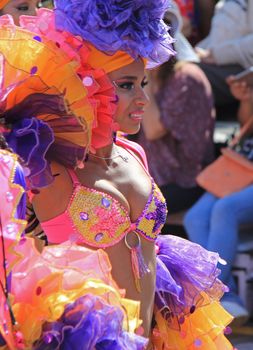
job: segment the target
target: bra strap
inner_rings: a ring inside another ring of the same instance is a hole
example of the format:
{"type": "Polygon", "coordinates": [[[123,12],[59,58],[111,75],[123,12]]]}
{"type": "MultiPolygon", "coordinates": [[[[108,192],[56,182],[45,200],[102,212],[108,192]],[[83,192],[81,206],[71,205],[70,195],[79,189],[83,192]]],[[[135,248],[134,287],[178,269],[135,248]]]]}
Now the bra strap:
{"type": "Polygon", "coordinates": [[[143,148],[137,143],[121,137],[118,137],[115,143],[122,147],[127,149],[127,151],[133,155],[139,162],[143,167],[148,174],[149,174],[149,171],[148,164],[145,152],[143,148]]]}
{"type": "Polygon", "coordinates": [[[71,178],[74,185],[75,187],[75,185],[79,185],[80,183],[80,182],[76,174],[73,169],[68,168],[66,169],[71,178]]]}

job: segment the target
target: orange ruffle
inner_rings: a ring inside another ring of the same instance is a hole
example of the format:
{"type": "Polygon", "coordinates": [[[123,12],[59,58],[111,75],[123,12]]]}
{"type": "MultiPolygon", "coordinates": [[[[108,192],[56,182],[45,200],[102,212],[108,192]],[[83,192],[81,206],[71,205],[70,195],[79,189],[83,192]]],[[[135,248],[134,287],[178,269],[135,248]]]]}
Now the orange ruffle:
{"type": "Polygon", "coordinates": [[[181,320],[175,317],[172,317],[169,322],[164,319],[160,312],[155,313],[155,319],[157,324],[153,331],[152,340],[155,350],[232,350],[233,347],[224,334],[226,327],[233,319],[231,315],[224,310],[220,303],[216,301],[210,302],[209,298],[203,294],[203,298],[207,301],[203,303],[203,306],[197,307],[195,311],[187,315],[181,320]]]}
{"type": "Polygon", "coordinates": [[[54,44],[56,42],[70,59],[79,62],[78,74],[88,92],[88,100],[93,108],[94,114],[94,121],[92,127],[91,151],[96,153],[96,149],[106,146],[112,142],[112,136],[113,132],[118,130],[118,124],[114,122],[114,117],[117,107],[116,102],[115,89],[108,77],[107,73],[111,70],[120,68],[120,66],[132,63],[133,59],[125,53],[120,52],[112,56],[109,56],[97,50],[92,46],[85,42],[79,37],[74,36],[68,32],[60,31],[55,28],[55,21],[54,12],[47,9],[39,9],[36,17],[28,16],[22,16],[20,20],[20,26],[28,30],[45,37],[54,44]]]}
{"type": "Polygon", "coordinates": [[[26,350],[32,349],[32,345],[40,336],[42,331],[42,327],[45,322],[53,322],[60,318],[64,311],[65,306],[73,302],[82,296],[90,294],[102,298],[105,302],[120,308],[125,316],[123,325],[125,330],[133,333],[140,325],[139,314],[140,307],[139,302],[129,300],[124,298],[124,291],[119,289],[113,280],[111,274],[111,266],[106,253],[102,250],[98,250],[94,251],[81,246],[75,245],[70,242],[66,242],[60,245],[45,247],[40,255],[36,250],[33,239],[28,239],[21,245],[17,246],[17,250],[23,257],[21,262],[14,267],[12,274],[12,307],[15,317],[18,322],[20,332],[23,334],[25,347],[26,350]]]}
{"type": "MultiPolygon", "coordinates": [[[[0,16],[0,51],[6,61],[3,72],[5,78],[4,82],[3,89],[9,88],[15,84],[15,88],[8,95],[6,109],[11,108],[28,96],[33,93],[54,94],[63,96],[70,115],[75,115],[77,127],[73,128],[73,131],[64,132],[64,128],[53,129],[56,140],[65,140],[88,150],[91,140],[91,131],[94,118],[94,111],[88,99],[88,93],[77,73],[79,65],[78,61],[70,58],[53,42],[43,36],[39,36],[13,25],[12,16],[0,16]]],[[[50,121],[60,117],[53,115],[41,115],[39,118],[50,125],[50,121]]]]}
{"type": "Polygon", "coordinates": [[[11,0],[0,0],[0,9],[4,9],[2,8],[7,5],[7,3],[11,0]]]}

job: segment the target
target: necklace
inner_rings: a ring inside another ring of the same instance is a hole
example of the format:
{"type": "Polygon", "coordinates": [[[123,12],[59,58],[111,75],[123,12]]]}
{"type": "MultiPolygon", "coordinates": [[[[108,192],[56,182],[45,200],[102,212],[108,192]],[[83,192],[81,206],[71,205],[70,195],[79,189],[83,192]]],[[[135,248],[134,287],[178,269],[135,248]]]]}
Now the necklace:
{"type": "Polygon", "coordinates": [[[93,157],[104,160],[112,160],[119,157],[123,159],[122,160],[125,162],[129,162],[127,161],[129,160],[127,156],[124,156],[117,152],[118,154],[112,157],[104,157],[98,156],[94,154],[92,154],[93,157]]]}

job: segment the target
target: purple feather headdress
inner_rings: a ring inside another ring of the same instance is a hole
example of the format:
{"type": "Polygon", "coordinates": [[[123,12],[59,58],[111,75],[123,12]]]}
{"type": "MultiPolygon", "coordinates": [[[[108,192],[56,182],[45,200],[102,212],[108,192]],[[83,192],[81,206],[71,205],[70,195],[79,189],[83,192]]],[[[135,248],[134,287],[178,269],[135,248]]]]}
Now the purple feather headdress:
{"type": "Polygon", "coordinates": [[[99,50],[111,56],[118,51],[123,51],[127,53],[135,59],[141,57],[148,59],[150,68],[166,61],[175,53],[172,47],[173,40],[168,32],[168,27],[163,21],[164,12],[169,8],[169,0],[55,0],[56,8],[55,13],[56,21],[56,25],[58,29],[67,31],[75,35],[81,36],[85,40],[91,43],[99,50]]]}

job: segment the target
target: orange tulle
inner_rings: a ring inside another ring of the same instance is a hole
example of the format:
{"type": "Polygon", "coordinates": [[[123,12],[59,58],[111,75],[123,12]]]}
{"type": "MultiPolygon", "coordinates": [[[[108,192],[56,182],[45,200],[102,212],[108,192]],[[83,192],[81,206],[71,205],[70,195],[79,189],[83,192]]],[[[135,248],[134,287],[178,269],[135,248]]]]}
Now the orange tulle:
{"type": "Polygon", "coordinates": [[[169,322],[165,320],[160,312],[155,313],[156,326],[153,331],[152,340],[156,350],[227,350],[231,350],[234,348],[224,335],[225,328],[233,319],[231,315],[226,312],[219,302],[215,301],[210,301],[208,297],[203,293],[203,297],[205,301],[202,306],[196,308],[194,312],[184,316],[181,320],[173,316],[169,322]]]}
{"type": "Polygon", "coordinates": [[[7,5],[7,3],[11,0],[0,0],[0,9],[4,9],[2,8],[7,5]]]}
{"type": "Polygon", "coordinates": [[[20,19],[20,26],[27,30],[31,31],[37,34],[45,37],[54,44],[56,42],[69,58],[71,60],[79,62],[78,74],[82,81],[84,86],[88,91],[88,100],[94,111],[95,118],[92,127],[91,151],[95,153],[97,149],[105,146],[111,143],[113,131],[117,131],[119,127],[114,121],[114,117],[117,107],[116,102],[115,89],[108,77],[108,64],[111,70],[117,69],[121,66],[129,64],[133,62],[132,58],[124,52],[120,52],[112,56],[109,56],[97,50],[92,46],[85,42],[79,37],[74,36],[68,32],[60,31],[55,28],[55,21],[54,12],[47,9],[39,9],[36,17],[28,16],[22,16],[20,19]]]}
{"type": "MultiPolygon", "coordinates": [[[[36,36],[35,34],[14,26],[12,18],[9,15],[0,17],[0,50],[5,59],[6,63],[2,73],[5,77],[2,89],[10,88],[15,84],[15,88],[8,95],[6,109],[11,108],[28,96],[33,93],[54,94],[63,96],[68,110],[70,114],[75,116],[77,125],[72,131],[64,132],[64,127],[53,129],[56,141],[65,140],[88,150],[91,139],[91,131],[94,118],[94,111],[87,97],[88,93],[77,73],[79,65],[77,60],[70,59],[55,43],[42,36],[36,36]]],[[[40,115],[40,119],[47,122],[53,121],[58,116],[52,115],[40,115]]]]}
{"type": "Polygon", "coordinates": [[[32,348],[32,344],[40,337],[42,331],[42,327],[45,322],[53,322],[60,318],[64,311],[65,306],[73,302],[82,296],[88,294],[101,297],[109,304],[119,307],[123,312],[125,316],[124,321],[124,329],[132,333],[139,327],[141,323],[139,319],[139,302],[129,300],[124,298],[124,291],[119,289],[113,280],[111,274],[111,266],[106,253],[101,250],[93,251],[84,247],[78,246],[68,242],[61,245],[45,247],[41,255],[35,249],[33,239],[28,239],[16,248],[23,258],[21,262],[14,267],[12,274],[12,307],[21,332],[24,338],[24,342],[27,350],[32,348]]]}

